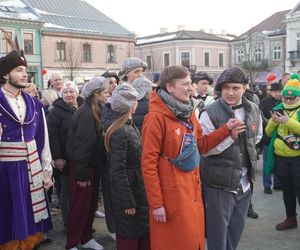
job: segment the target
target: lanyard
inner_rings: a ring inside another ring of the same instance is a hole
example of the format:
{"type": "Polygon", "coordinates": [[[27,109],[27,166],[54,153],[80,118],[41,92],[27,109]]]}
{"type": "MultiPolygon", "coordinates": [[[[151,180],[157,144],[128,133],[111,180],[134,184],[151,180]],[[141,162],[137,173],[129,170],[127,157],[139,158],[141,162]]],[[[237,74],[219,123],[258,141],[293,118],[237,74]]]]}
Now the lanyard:
{"type": "Polygon", "coordinates": [[[180,123],[188,129],[192,131],[192,133],[194,129],[192,125],[184,121],[179,120],[180,123]]]}

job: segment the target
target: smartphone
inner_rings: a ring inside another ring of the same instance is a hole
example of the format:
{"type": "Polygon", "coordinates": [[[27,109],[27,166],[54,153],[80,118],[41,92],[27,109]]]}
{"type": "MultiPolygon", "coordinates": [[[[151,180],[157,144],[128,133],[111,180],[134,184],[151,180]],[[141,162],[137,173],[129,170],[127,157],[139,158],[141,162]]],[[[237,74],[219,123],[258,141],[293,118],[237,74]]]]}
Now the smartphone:
{"type": "Polygon", "coordinates": [[[283,109],[276,109],[278,110],[274,110],[282,115],[284,115],[284,113],[283,109]]]}

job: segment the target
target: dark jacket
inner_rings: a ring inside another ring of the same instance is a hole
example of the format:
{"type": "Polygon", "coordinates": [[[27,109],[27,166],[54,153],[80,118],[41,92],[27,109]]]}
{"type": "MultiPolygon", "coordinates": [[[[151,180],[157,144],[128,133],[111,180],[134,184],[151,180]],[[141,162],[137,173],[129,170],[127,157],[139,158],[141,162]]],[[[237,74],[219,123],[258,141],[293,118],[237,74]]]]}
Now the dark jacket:
{"type": "MultiPolygon", "coordinates": [[[[52,158],[54,160],[58,159],[62,159],[66,160],[66,166],[63,171],[64,173],[68,173],[69,169],[69,158],[66,151],[67,140],[70,123],[73,115],[77,109],[71,106],[64,102],[63,98],[59,98],[53,103],[53,107],[49,113],[47,118],[47,122],[49,135],[49,141],[52,158]]],[[[78,99],[78,105],[82,105],[82,99],[80,96],[78,99]]]]}
{"type": "MultiPolygon", "coordinates": [[[[255,179],[256,163],[257,165],[256,151],[255,147],[260,119],[260,112],[256,104],[249,101],[245,98],[243,98],[243,102],[245,111],[245,116],[246,132],[241,135],[237,141],[233,144],[222,152],[222,153],[205,157],[204,162],[204,168],[205,178],[207,185],[233,191],[237,191],[240,186],[240,180],[242,176],[242,168],[243,166],[248,168],[248,175],[250,183],[255,179]]],[[[212,123],[216,129],[225,124],[230,118],[234,117],[234,112],[221,98],[205,108],[212,123]]]]}
{"type": "Polygon", "coordinates": [[[101,128],[97,128],[94,118],[90,101],[87,99],[81,106],[73,116],[72,119],[68,135],[67,152],[69,157],[74,163],[74,167],[75,177],[77,181],[86,181],[90,180],[89,168],[93,168],[100,173],[100,165],[102,161],[104,156],[103,133],[101,128]]]}
{"type": "MultiPolygon", "coordinates": [[[[274,107],[281,103],[281,100],[277,100],[271,96],[268,96],[262,100],[259,105],[259,107],[262,113],[263,117],[263,127],[264,131],[268,121],[271,117],[271,112],[274,107]]],[[[262,140],[262,144],[264,145],[268,145],[270,142],[271,138],[266,135],[265,132],[264,133],[262,140]]]]}
{"type": "MultiPolygon", "coordinates": [[[[111,151],[107,153],[108,159],[108,166],[109,170],[110,190],[109,189],[112,208],[112,212],[114,217],[116,233],[126,238],[131,238],[133,239],[147,234],[149,230],[148,206],[141,169],[141,154],[142,148],[141,141],[141,137],[139,132],[135,125],[128,121],[125,125],[116,131],[111,135],[110,142],[111,151]],[[126,215],[124,210],[129,208],[136,208],[136,214],[133,216],[126,215]]],[[[102,120],[105,132],[113,122],[120,117],[120,114],[112,110],[108,104],[104,107],[102,120]]]]}
{"type": "Polygon", "coordinates": [[[142,127],[144,119],[149,110],[149,98],[145,96],[145,97],[138,101],[138,105],[134,115],[133,114],[133,119],[134,123],[139,130],[141,134],[142,131],[142,127]]]}

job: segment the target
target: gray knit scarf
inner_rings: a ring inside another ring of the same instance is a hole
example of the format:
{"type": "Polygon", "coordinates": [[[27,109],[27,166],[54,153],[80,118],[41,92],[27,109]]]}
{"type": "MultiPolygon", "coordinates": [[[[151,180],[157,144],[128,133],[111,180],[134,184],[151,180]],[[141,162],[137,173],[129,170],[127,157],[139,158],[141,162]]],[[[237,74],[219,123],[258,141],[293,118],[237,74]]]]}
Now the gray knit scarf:
{"type": "Polygon", "coordinates": [[[190,117],[194,109],[193,104],[191,100],[187,103],[184,103],[177,100],[165,91],[163,89],[159,89],[158,92],[158,94],[163,101],[168,107],[175,115],[177,118],[186,120],[187,119],[190,117]]]}

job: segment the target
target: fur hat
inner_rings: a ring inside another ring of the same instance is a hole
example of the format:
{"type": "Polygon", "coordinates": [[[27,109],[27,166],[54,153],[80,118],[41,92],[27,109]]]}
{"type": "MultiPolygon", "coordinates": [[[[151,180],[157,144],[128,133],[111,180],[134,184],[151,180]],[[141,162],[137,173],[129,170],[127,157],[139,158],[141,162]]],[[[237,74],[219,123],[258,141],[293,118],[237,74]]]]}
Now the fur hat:
{"type": "Polygon", "coordinates": [[[207,80],[211,86],[213,83],[213,78],[210,76],[205,72],[198,72],[194,75],[193,80],[193,82],[197,83],[201,80],[207,80]]]}
{"type": "Polygon", "coordinates": [[[124,83],[116,87],[108,101],[111,105],[112,110],[122,114],[128,112],[128,111],[132,106],[135,101],[137,101],[138,92],[130,85],[126,83],[124,83]]]}
{"type": "Polygon", "coordinates": [[[22,50],[20,53],[14,50],[5,56],[1,58],[0,59],[0,80],[5,81],[4,77],[3,76],[7,74],[15,68],[21,66],[25,66],[27,69],[27,63],[22,50]]]}
{"type": "Polygon", "coordinates": [[[126,74],[131,71],[137,68],[142,67],[144,71],[145,71],[148,65],[142,60],[138,58],[131,57],[124,60],[124,64],[123,62],[121,73],[122,71],[122,77],[120,78],[126,81],[127,79],[127,78],[126,74]]]}
{"type": "Polygon", "coordinates": [[[107,88],[108,86],[108,84],[105,78],[101,76],[97,77],[95,77],[91,78],[89,82],[83,86],[83,88],[81,94],[84,98],[88,98],[89,97],[96,91],[101,91],[107,88]]]}
{"type": "Polygon", "coordinates": [[[234,68],[230,68],[223,71],[219,77],[216,83],[215,88],[216,91],[221,91],[222,89],[222,85],[225,83],[240,83],[244,85],[248,84],[248,78],[243,70],[239,68],[233,67],[234,68]]]}
{"type": "Polygon", "coordinates": [[[140,100],[145,97],[145,95],[150,93],[152,89],[152,82],[144,76],[143,76],[139,78],[138,78],[133,81],[132,85],[138,93],[137,100],[140,100]]]}
{"type": "Polygon", "coordinates": [[[300,96],[300,83],[298,79],[289,79],[287,83],[285,85],[282,91],[282,96],[300,96]]]}
{"type": "Polygon", "coordinates": [[[63,84],[62,93],[65,89],[69,89],[70,88],[76,91],[77,95],[79,95],[79,90],[77,85],[72,81],[67,81],[63,84]]]}

